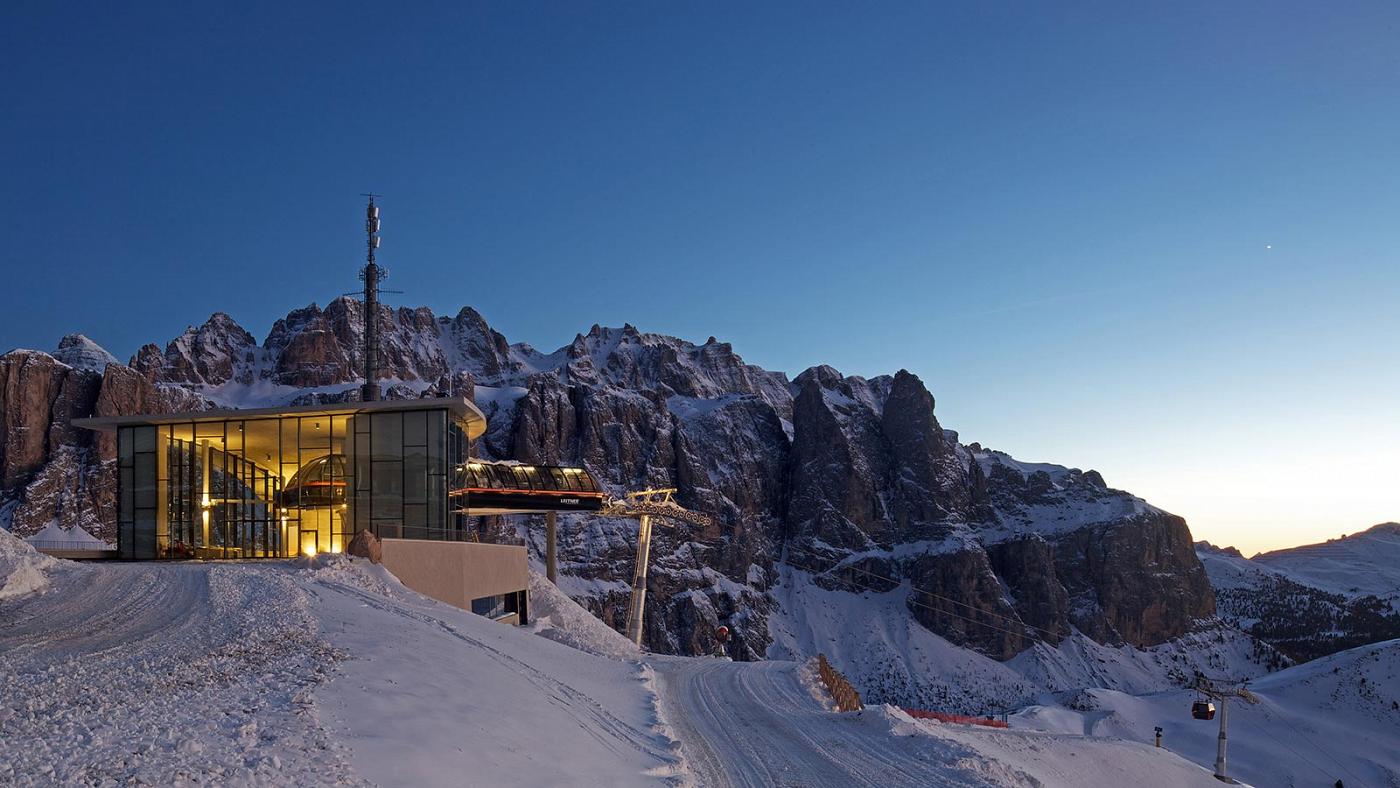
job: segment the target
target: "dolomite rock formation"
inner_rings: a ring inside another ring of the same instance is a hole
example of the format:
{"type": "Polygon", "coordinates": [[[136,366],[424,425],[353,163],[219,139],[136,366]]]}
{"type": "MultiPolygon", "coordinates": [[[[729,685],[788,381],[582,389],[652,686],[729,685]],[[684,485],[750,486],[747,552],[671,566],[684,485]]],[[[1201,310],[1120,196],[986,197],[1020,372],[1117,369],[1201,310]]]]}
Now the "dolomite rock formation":
{"type": "MultiPolygon", "coordinates": [[[[934,399],[922,381],[906,371],[867,380],[817,366],[793,378],[744,363],[730,345],[712,338],[700,345],[632,328],[592,328],[550,354],[509,342],[472,309],[437,318],[428,309],[380,309],[385,395],[474,394],[491,424],[475,450],[486,457],[584,464],[615,493],[643,487],[675,487],[683,505],[712,514],[717,525],[709,530],[669,523],[657,526],[644,638],[653,651],[711,654],[716,627],[726,623],[734,633],[732,655],[760,659],[768,648],[780,558],[828,588],[902,594],[911,618],[949,640],[1004,660],[1039,642],[1056,643],[1076,630],[1104,643],[1146,646],[1179,637],[1214,612],[1214,598],[1183,521],[1105,483],[1098,473],[1025,462],[960,440],[936,420],[934,399]]],[[[310,304],[277,321],[262,344],[223,312],[162,346],[146,345],[124,366],[85,338],[66,338],[55,355],[17,350],[1,357],[0,513],[21,536],[55,520],[112,539],[111,440],[69,425],[78,416],[354,400],[359,386],[361,304],[341,297],[323,308],[310,304]]],[[[621,628],[635,547],[636,522],[565,515],[560,517],[561,586],[605,620],[621,628]]],[[[542,528],[526,518],[489,518],[478,525],[492,538],[523,539],[538,551],[542,528]]]]}

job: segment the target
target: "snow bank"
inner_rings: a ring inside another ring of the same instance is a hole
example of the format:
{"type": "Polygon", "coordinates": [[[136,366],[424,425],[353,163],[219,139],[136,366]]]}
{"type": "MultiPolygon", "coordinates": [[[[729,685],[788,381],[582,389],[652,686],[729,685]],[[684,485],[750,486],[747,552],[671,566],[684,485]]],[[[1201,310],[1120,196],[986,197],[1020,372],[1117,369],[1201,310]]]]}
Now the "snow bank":
{"type": "Polygon", "coordinates": [[[588,653],[615,659],[636,660],[641,657],[641,651],[634,643],[604,623],[565,594],[545,577],[532,571],[530,579],[530,624],[527,628],[539,635],[588,653]]]}
{"type": "Polygon", "coordinates": [[[291,563],[299,569],[302,577],[314,581],[342,583],[372,593],[390,597],[397,589],[404,589],[401,582],[382,565],[374,564],[367,559],[354,557],[341,553],[319,553],[314,556],[303,556],[293,559],[291,563]]]}
{"type": "Polygon", "coordinates": [[[31,546],[4,529],[0,529],[0,600],[15,598],[42,590],[49,585],[47,571],[57,565],[57,559],[39,553],[31,546]]]}

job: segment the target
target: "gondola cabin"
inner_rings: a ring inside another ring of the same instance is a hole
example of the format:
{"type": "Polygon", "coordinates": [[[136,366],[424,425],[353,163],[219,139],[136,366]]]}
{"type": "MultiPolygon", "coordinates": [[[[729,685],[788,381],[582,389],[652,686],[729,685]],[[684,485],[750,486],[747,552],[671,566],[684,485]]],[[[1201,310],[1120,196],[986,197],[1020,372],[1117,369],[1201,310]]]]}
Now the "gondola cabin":
{"type": "Polygon", "coordinates": [[[485,515],[561,511],[597,511],[604,506],[606,494],[585,468],[544,465],[529,465],[506,461],[472,460],[459,467],[449,494],[453,499],[453,510],[470,515],[485,515]]]}
{"type": "Polygon", "coordinates": [[[1197,700],[1192,705],[1192,715],[1195,719],[1206,720],[1212,720],[1217,712],[1213,702],[1202,700],[1197,700]]]}
{"type": "Polygon", "coordinates": [[[340,506],[346,503],[347,478],[350,479],[345,454],[328,454],[312,460],[301,467],[283,489],[278,498],[280,506],[286,508],[306,508],[340,506]]]}

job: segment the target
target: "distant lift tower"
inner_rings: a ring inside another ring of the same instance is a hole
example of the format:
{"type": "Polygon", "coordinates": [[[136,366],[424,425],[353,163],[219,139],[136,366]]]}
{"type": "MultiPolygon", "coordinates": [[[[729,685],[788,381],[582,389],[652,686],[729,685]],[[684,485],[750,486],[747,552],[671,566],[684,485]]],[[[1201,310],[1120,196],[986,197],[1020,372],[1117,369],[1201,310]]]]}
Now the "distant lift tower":
{"type": "Polygon", "coordinates": [[[709,527],[712,521],[708,516],[684,508],[674,501],[675,488],[651,489],[626,494],[623,499],[613,499],[597,514],[606,517],[628,517],[639,519],[638,550],[633,580],[626,627],[626,636],[640,647],[642,640],[642,627],[648,570],[652,518],[657,517],[686,522],[702,527],[709,527]]]}
{"type": "MultiPolygon", "coordinates": [[[[1242,682],[1216,679],[1211,679],[1198,672],[1191,687],[1202,695],[1220,703],[1219,713],[1220,721],[1214,777],[1219,781],[1230,784],[1237,784],[1227,773],[1227,738],[1229,699],[1237,698],[1251,704],[1257,704],[1261,701],[1244,686],[1242,682]]],[[[1193,707],[1193,716],[1199,719],[1210,719],[1214,712],[1213,708],[1202,710],[1202,706],[1210,706],[1209,702],[1198,701],[1193,707]]]]}
{"type": "Polygon", "coordinates": [[[378,317],[380,292],[401,292],[380,289],[380,282],[388,277],[388,271],[376,263],[376,251],[380,244],[379,231],[380,226],[379,209],[375,202],[376,194],[366,194],[368,201],[366,214],[367,262],[360,272],[359,277],[363,282],[364,348],[364,385],[362,391],[362,401],[377,401],[382,398],[378,380],[379,342],[378,317]]]}

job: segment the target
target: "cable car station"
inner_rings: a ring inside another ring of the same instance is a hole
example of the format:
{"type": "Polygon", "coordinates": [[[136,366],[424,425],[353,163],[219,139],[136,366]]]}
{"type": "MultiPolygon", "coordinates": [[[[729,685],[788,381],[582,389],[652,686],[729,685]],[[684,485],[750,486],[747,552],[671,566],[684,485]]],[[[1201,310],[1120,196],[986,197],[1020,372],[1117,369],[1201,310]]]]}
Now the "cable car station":
{"type": "Polygon", "coordinates": [[[709,525],[707,517],[687,510],[673,500],[674,490],[645,490],[612,498],[585,468],[472,458],[472,443],[486,431],[486,417],[467,397],[444,397],[386,401],[381,399],[377,316],[381,281],[388,275],[377,263],[379,209],[368,194],[365,265],[360,272],[364,290],[364,381],[358,401],[257,409],[234,409],[76,419],[73,426],[116,434],[116,557],[129,560],[288,558],[346,551],[358,534],[371,533],[380,543],[381,560],[408,588],[494,618],[526,623],[529,585],[528,556],[524,545],[479,543],[474,517],[545,514],[547,576],[556,580],[556,514],[562,512],[639,519],[639,547],[626,633],[640,644],[652,517],[709,525]]]}

